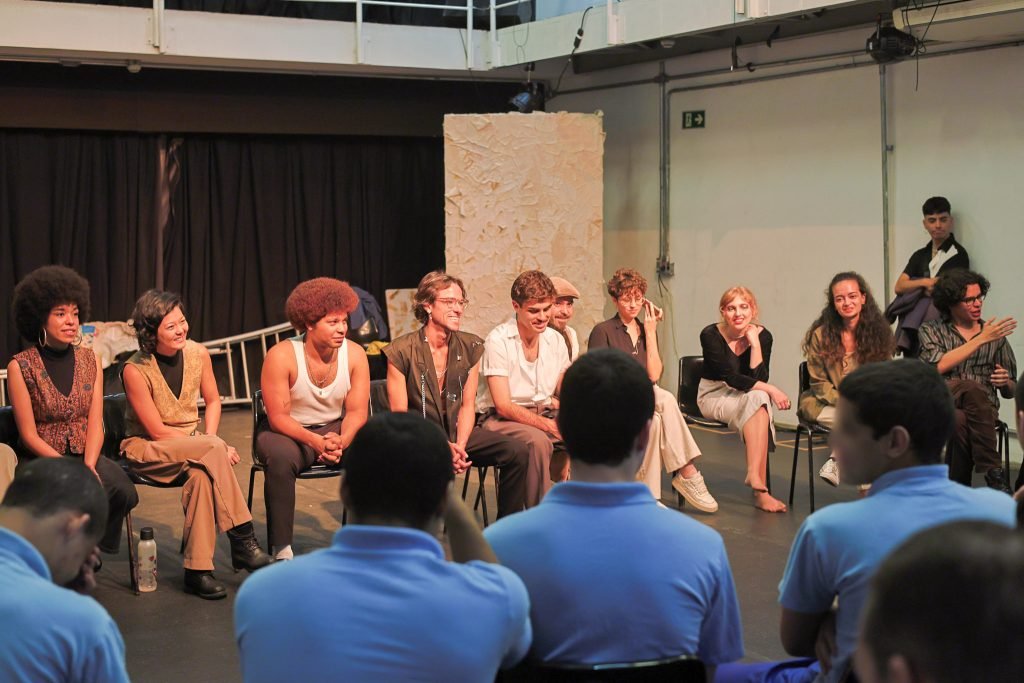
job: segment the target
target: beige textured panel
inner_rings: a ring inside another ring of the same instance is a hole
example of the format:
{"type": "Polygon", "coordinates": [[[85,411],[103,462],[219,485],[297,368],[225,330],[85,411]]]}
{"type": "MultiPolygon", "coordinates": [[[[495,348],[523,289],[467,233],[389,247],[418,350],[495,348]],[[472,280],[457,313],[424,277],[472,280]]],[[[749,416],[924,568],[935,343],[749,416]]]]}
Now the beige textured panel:
{"type": "Polygon", "coordinates": [[[465,281],[472,303],[462,328],[483,336],[497,324],[511,316],[510,285],[521,271],[535,268],[570,280],[582,294],[572,323],[584,341],[593,325],[601,320],[605,296],[602,283],[603,175],[604,134],[601,114],[539,113],[525,114],[447,115],[444,124],[446,180],[446,269],[465,281]]]}
{"type": "Polygon", "coordinates": [[[413,313],[415,303],[414,298],[416,289],[386,289],[385,292],[390,338],[394,340],[403,335],[417,330],[420,326],[413,313]]]}

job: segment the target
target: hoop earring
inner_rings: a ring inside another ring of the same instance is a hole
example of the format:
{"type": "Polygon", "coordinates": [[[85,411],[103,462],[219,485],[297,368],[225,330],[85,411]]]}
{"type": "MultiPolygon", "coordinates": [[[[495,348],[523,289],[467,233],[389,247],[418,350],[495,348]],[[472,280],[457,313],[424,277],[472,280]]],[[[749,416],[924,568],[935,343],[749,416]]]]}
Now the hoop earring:
{"type": "Polygon", "coordinates": [[[47,340],[47,336],[45,328],[42,328],[39,335],[37,335],[37,341],[41,347],[45,347],[47,340]]]}
{"type": "Polygon", "coordinates": [[[75,338],[72,343],[73,346],[77,347],[81,345],[84,340],[84,336],[80,327],[75,338]]]}

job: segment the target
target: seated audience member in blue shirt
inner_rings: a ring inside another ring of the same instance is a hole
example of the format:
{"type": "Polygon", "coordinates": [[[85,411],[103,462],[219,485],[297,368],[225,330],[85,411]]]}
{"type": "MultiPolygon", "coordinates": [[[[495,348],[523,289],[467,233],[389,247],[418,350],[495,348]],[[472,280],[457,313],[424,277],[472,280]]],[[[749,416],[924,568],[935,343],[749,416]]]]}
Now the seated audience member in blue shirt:
{"type": "Polygon", "coordinates": [[[523,583],[509,570],[498,566],[471,513],[452,488],[453,464],[447,437],[437,425],[412,413],[387,413],[371,418],[357,434],[347,450],[340,492],[351,522],[336,533],[331,547],[272,566],[244,582],[235,605],[235,632],[241,656],[243,679],[249,683],[276,681],[493,681],[499,668],[513,665],[525,656],[530,644],[529,603],[523,583]],[[446,561],[441,544],[434,538],[446,523],[454,563],[446,561]]]}
{"type": "Polygon", "coordinates": [[[72,585],[77,589],[91,589],[95,584],[93,572],[99,556],[96,546],[104,532],[108,513],[107,497],[95,474],[75,461],[63,458],[41,458],[20,468],[0,505],[0,681],[26,681],[56,683],[120,683],[128,680],[124,662],[124,644],[117,627],[105,609],[92,599],[60,586],[72,585]]]}
{"type": "Polygon", "coordinates": [[[872,484],[865,499],[828,506],[809,516],[796,535],[780,587],[782,645],[790,655],[807,658],[772,664],[732,664],[719,670],[717,681],[842,681],[849,669],[857,638],[857,627],[870,581],[881,561],[900,543],[923,529],[955,520],[984,520],[1012,527],[1016,510],[1011,497],[991,489],[971,489],[948,479],[948,466],[941,464],[943,449],[953,432],[954,412],[952,396],[936,369],[918,360],[900,360],[866,364],[849,374],[840,384],[836,423],[830,439],[845,484],[872,484]],[[817,662],[815,643],[833,643],[830,655],[817,662]]]}
{"type": "Polygon", "coordinates": [[[499,520],[484,532],[501,562],[521,576],[530,594],[534,642],[529,656],[537,661],[586,664],[660,659],[686,654],[698,656],[712,670],[716,665],[743,657],[741,620],[731,570],[722,539],[716,531],[676,511],[660,507],[645,485],[634,479],[644,457],[655,401],[646,369],[620,350],[605,348],[584,354],[568,369],[563,380],[558,425],[569,451],[573,480],[557,484],[537,507],[499,520]]]}
{"type": "Polygon", "coordinates": [[[879,568],[872,581],[861,624],[859,644],[853,660],[860,683],[896,683],[922,681],[937,683],[1024,681],[1024,648],[1019,647],[1020,634],[1024,631],[1024,614],[1019,597],[1024,586],[1024,535],[1002,525],[977,521],[960,521],[922,531],[892,552],[879,568]]]}

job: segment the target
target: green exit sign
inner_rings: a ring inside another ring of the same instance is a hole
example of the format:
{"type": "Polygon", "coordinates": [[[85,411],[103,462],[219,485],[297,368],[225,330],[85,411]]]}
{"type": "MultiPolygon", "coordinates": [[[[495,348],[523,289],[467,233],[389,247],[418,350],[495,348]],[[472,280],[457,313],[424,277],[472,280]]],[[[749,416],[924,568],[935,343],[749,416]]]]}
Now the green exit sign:
{"type": "Polygon", "coordinates": [[[701,129],[705,128],[706,118],[705,111],[702,110],[698,111],[687,111],[683,112],[683,129],[701,129]]]}

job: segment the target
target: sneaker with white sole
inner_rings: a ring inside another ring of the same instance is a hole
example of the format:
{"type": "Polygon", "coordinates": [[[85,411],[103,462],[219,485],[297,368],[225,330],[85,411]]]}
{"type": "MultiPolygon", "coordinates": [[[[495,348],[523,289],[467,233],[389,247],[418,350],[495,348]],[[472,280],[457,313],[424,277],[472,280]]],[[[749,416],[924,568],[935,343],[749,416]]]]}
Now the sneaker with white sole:
{"type": "Polygon", "coordinates": [[[819,477],[834,487],[838,486],[840,482],[840,477],[837,463],[835,459],[829,458],[823,465],[819,471],[819,477]]]}
{"type": "Polygon", "coordinates": [[[719,506],[717,502],[708,490],[702,475],[698,472],[696,476],[689,478],[684,478],[681,473],[677,473],[672,480],[672,486],[684,499],[690,505],[699,511],[709,513],[717,512],[719,506]]]}

